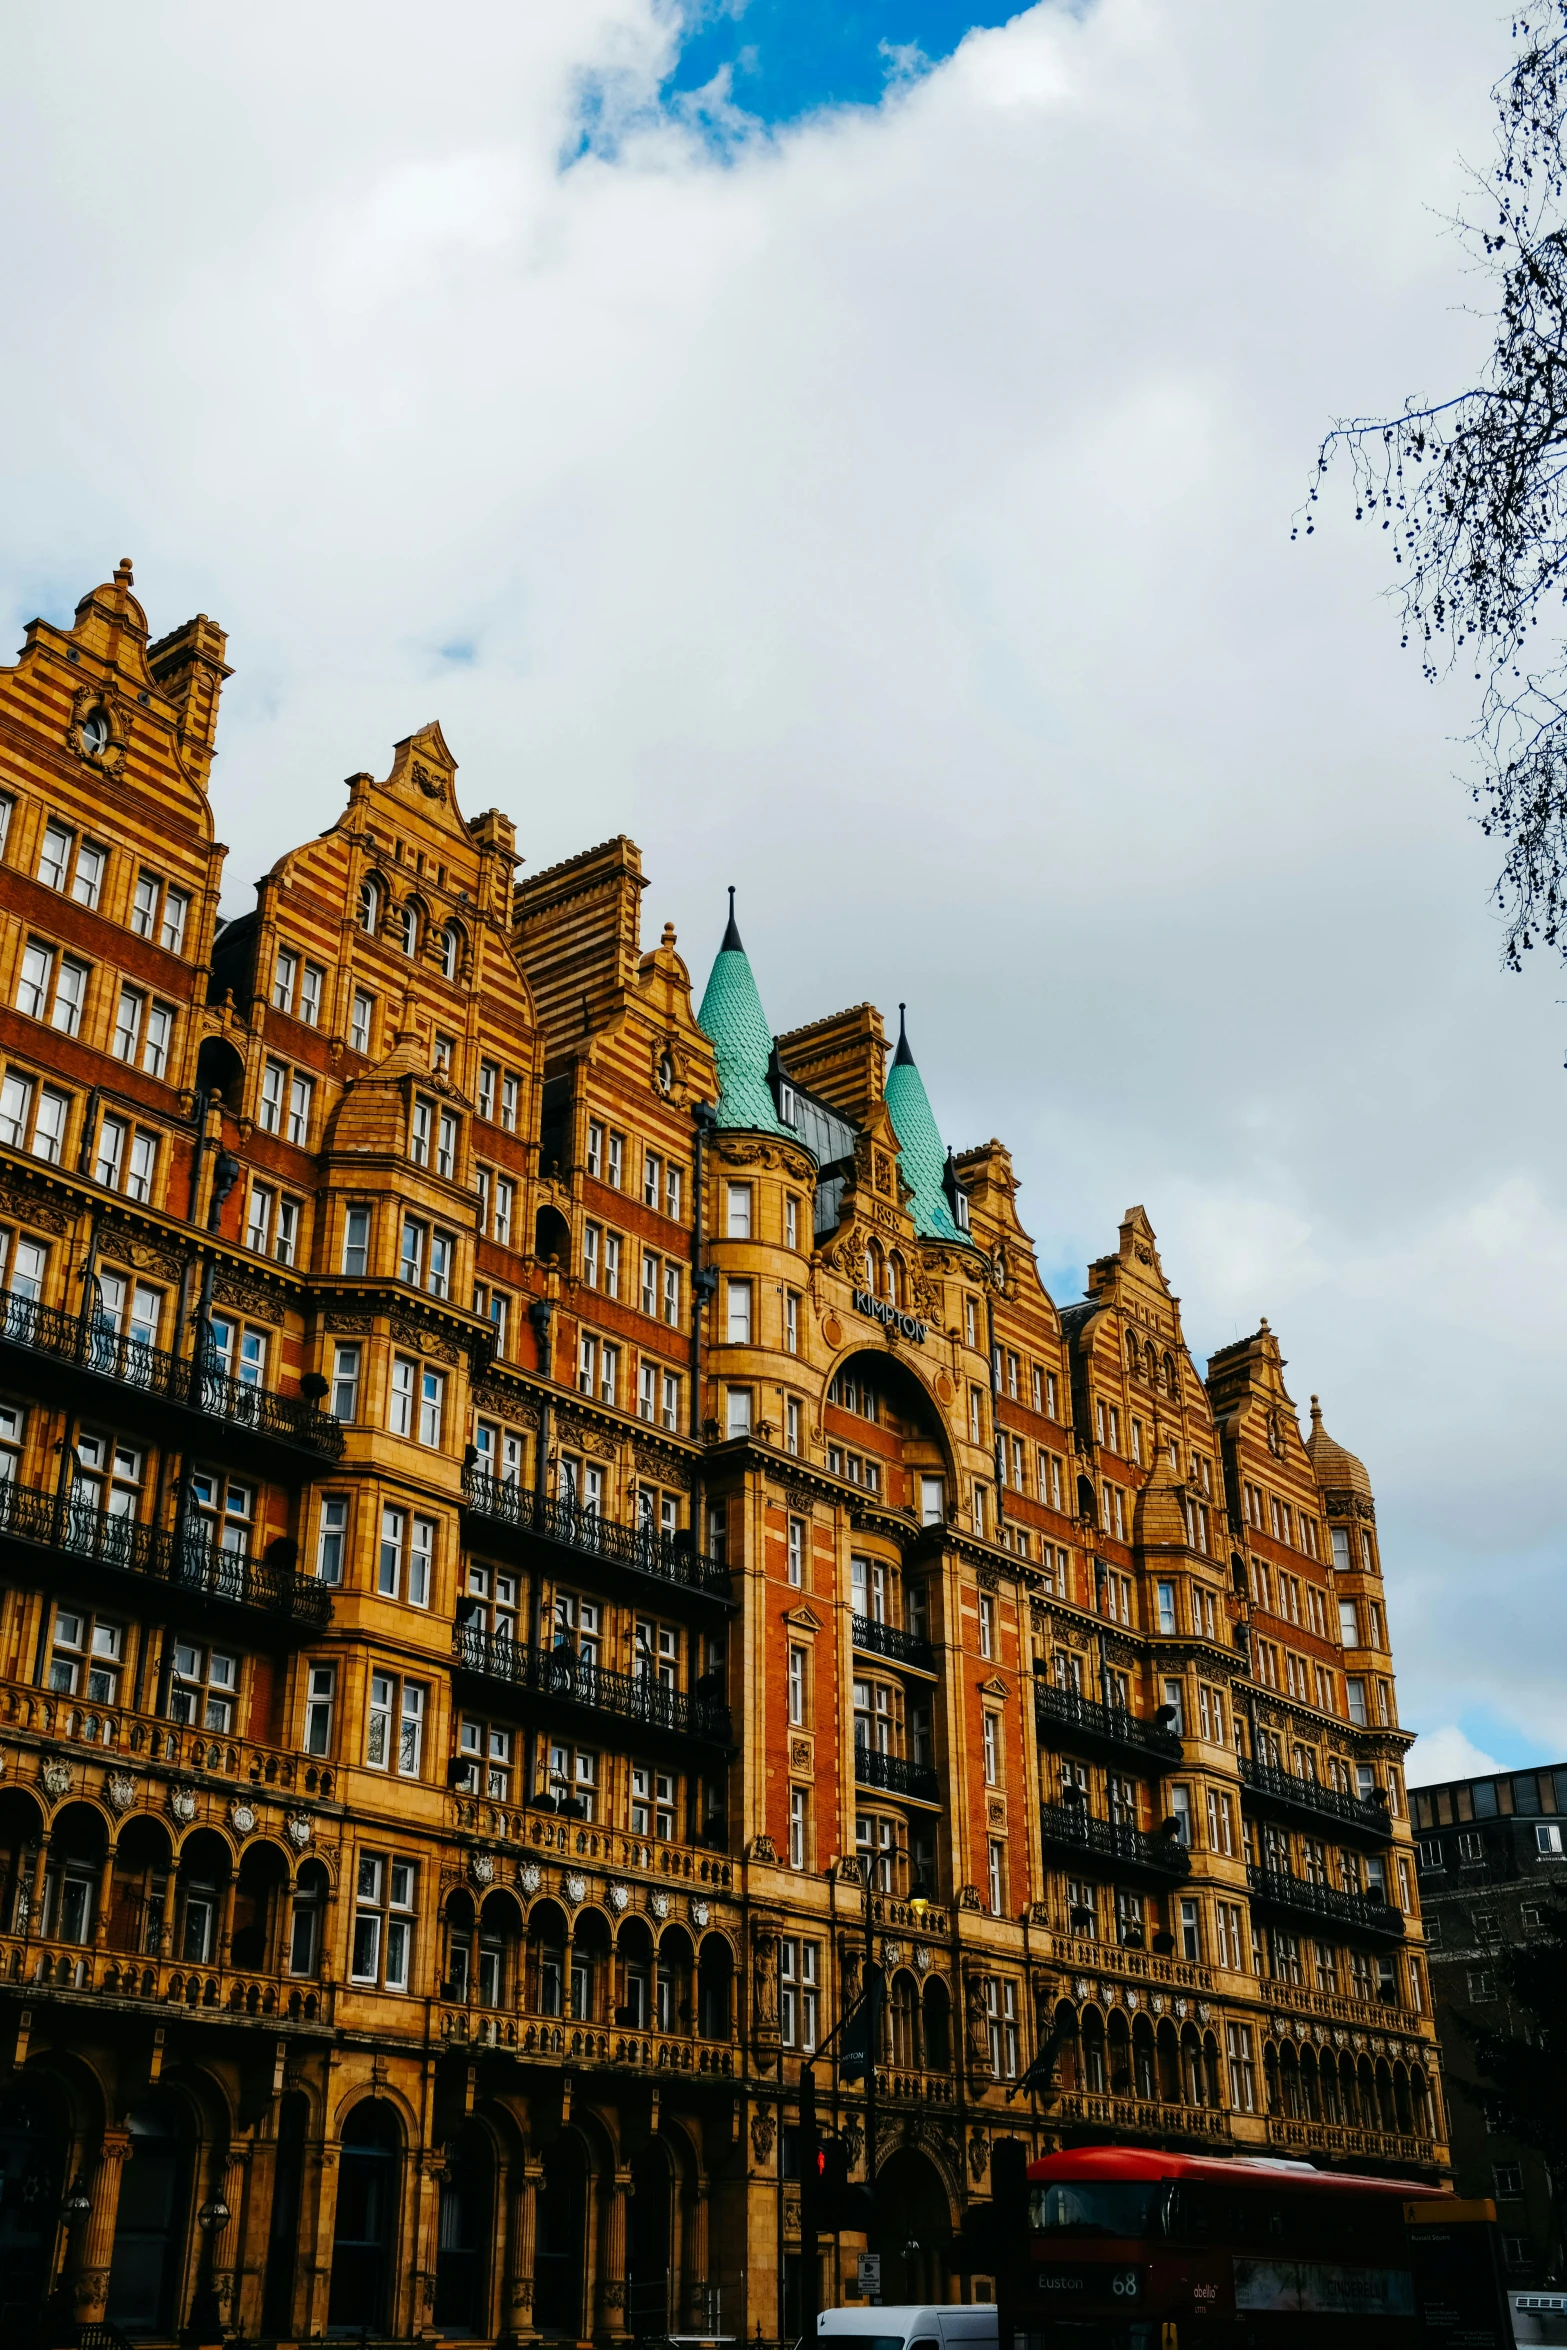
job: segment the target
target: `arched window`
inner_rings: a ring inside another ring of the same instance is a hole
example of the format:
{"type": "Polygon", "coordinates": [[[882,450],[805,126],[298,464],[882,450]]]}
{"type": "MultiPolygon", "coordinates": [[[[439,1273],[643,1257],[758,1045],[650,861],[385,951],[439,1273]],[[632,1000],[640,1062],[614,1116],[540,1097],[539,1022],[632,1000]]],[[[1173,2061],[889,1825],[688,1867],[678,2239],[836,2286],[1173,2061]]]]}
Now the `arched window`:
{"type": "Polygon", "coordinates": [[[447,924],[441,932],[441,967],[444,978],[456,981],[460,970],[462,942],[461,934],[455,924],[447,924]]]}
{"type": "Polygon", "coordinates": [[[411,901],[403,908],[401,916],[401,950],[409,957],[417,956],[419,945],[419,916],[417,907],[411,901]]]}
{"type": "Polygon", "coordinates": [[[359,927],[373,936],[378,929],[380,913],[380,889],[374,878],[367,877],[360,883],[358,910],[359,927]]]}

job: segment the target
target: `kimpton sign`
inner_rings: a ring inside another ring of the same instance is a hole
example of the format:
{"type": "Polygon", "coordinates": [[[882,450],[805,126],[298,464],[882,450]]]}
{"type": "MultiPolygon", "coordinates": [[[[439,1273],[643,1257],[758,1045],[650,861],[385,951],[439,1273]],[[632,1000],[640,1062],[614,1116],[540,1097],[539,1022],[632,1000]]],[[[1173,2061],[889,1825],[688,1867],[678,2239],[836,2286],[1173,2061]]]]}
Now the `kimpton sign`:
{"type": "Polygon", "coordinates": [[[923,1344],[928,1334],[928,1327],[926,1323],[902,1311],[889,1301],[875,1297],[868,1290],[860,1289],[853,1292],[853,1305],[858,1312],[881,1323],[917,1344],[923,1344]]]}

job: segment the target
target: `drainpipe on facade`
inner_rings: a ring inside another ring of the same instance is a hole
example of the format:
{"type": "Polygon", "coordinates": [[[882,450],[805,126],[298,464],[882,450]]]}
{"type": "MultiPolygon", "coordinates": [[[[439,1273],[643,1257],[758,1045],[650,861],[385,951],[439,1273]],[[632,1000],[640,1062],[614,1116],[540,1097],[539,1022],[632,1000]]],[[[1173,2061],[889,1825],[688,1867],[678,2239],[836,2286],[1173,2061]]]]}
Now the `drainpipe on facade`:
{"type": "Polygon", "coordinates": [[[1005,1521],[1006,1461],[1005,1437],[1000,1424],[998,1408],[1002,1390],[992,1291],[987,1285],[986,1296],[986,1317],[992,1399],[993,1459],[995,1479],[995,1509],[997,1545],[1001,1546],[1000,1538],[1005,1521]]]}
{"type": "MultiPolygon", "coordinates": [[[[536,1526],[542,1527],[545,1519],[549,1449],[551,1429],[551,1407],[547,1394],[539,1397],[539,1420],[534,1482],[536,1526]]],[[[555,1300],[546,1296],[529,1302],[528,1314],[536,1336],[538,1374],[547,1382],[552,1376],[552,1322],[555,1300]]],[[[532,1577],[531,1642],[536,1655],[542,1652],[542,1576],[536,1572],[532,1577]]]]}

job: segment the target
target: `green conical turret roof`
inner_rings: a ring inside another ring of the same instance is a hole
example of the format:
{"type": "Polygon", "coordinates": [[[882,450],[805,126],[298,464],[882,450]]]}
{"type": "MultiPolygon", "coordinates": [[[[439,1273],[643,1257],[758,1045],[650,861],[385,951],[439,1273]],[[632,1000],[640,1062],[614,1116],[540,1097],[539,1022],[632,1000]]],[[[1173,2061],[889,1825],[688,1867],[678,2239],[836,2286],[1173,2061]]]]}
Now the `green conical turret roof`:
{"type": "Polygon", "coordinates": [[[884,1089],[885,1102],[899,1141],[901,1172],[914,1191],[911,1210],[916,1230],[921,1236],[967,1245],[966,1237],[955,1223],[944,1187],[945,1151],[929,1101],[907,1040],[903,1017],[905,1007],[900,1003],[900,1036],[884,1089]]]}
{"type": "Polygon", "coordinates": [[[734,891],[731,887],[728,924],[698,1014],[699,1023],[715,1047],[720,1083],[719,1128],[782,1134],[791,1132],[778,1119],[769,1073],[775,1045],[734,917],[734,891]]]}

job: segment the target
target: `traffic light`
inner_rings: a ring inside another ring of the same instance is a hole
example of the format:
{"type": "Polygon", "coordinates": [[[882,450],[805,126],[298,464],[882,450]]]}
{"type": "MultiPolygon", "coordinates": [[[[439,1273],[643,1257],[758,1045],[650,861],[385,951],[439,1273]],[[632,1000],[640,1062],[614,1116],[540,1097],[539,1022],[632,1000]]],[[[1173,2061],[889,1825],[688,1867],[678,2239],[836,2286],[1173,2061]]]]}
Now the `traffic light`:
{"type": "Polygon", "coordinates": [[[840,2136],[824,2134],[819,2141],[816,2213],[818,2230],[829,2233],[867,2233],[874,2227],[875,2209],[873,2198],[866,2187],[852,2184],[849,2177],[850,2161],[848,2150],[840,2136]]]}

